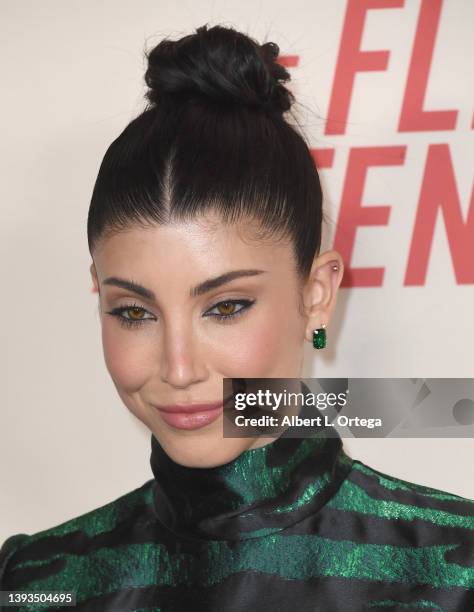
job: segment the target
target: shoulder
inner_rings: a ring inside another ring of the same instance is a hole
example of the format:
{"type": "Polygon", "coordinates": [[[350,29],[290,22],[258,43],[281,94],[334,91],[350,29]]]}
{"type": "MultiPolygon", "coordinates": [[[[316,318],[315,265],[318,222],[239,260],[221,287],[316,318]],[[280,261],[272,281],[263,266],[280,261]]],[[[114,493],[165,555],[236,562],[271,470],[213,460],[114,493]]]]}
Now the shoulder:
{"type": "Polygon", "coordinates": [[[451,589],[472,589],[474,585],[474,500],[384,473],[358,460],[354,459],[349,473],[334,497],[329,501],[328,506],[341,530],[349,530],[349,536],[359,548],[366,547],[378,567],[396,567],[395,580],[422,583],[446,590],[447,598],[451,589]]]}
{"type": "Polygon", "coordinates": [[[6,568],[9,560],[21,544],[27,540],[29,535],[22,533],[12,535],[6,539],[0,549],[0,591],[3,590],[3,577],[5,574],[6,568]]]}
{"type": "MultiPolygon", "coordinates": [[[[150,479],[138,488],[124,494],[112,501],[76,517],[72,518],[54,526],[32,534],[20,533],[9,536],[3,543],[0,549],[0,590],[5,590],[10,583],[11,572],[16,568],[26,565],[32,561],[46,561],[50,558],[77,552],[84,554],[95,538],[109,534],[128,522],[135,524],[149,516],[151,511],[154,479],[150,479]]],[[[12,588],[20,585],[14,581],[12,588]]]]}
{"type": "Polygon", "coordinates": [[[457,507],[461,510],[465,509],[471,511],[474,507],[474,500],[452,493],[436,488],[403,479],[396,476],[385,473],[370,466],[359,460],[353,459],[351,478],[360,485],[371,483],[389,492],[408,493],[420,501],[441,500],[454,503],[453,508],[457,507]]]}
{"type": "Polygon", "coordinates": [[[337,495],[330,501],[334,506],[387,520],[395,519],[400,524],[405,520],[410,523],[421,521],[434,527],[457,530],[458,534],[462,532],[467,539],[474,544],[474,500],[456,494],[403,479],[383,472],[372,467],[357,459],[353,459],[351,469],[337,495]]]}

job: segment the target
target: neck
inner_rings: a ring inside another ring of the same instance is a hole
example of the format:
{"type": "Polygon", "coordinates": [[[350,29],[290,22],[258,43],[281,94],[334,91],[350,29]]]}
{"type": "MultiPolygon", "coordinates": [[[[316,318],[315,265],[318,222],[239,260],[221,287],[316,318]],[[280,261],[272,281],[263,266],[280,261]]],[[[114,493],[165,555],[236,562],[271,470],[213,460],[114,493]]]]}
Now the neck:
{"type": "Polygon", "coordinates": [[[155,436],[151,438],[151,454],[150,463],[155,480],[154,487],[154,507],[160,522],[177,535],[194,538],[231,540],[253,538],[277,532],[319,510],[335,492],[348,473],[352,460],[343,452],[342,441],[334,427],[324,426],[313,432],[312,437],[300,438],[287,436],[288,429],[273,441],[263,446],[247,450],[228,463],[210,468],[200,468],[184,466],[172,460],[166,453],[155,436]]]}

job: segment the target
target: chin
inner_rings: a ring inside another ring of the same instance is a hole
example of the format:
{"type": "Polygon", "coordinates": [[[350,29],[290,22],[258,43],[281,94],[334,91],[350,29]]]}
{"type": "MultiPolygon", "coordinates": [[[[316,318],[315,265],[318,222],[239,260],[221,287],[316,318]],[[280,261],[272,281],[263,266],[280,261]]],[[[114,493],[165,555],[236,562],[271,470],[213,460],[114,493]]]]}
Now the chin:
{"type": "Polygon", "coordinates": [[[223,438],[222,427],[216,431],[203,434],[180,435],[167,434],[166,437],[161,431],[154,434],[169,457],[175,462],[188,467],[195,467],[210,468],[225,464],[233,460],[250,446],[251,440],[244,438],[223,438]]]}

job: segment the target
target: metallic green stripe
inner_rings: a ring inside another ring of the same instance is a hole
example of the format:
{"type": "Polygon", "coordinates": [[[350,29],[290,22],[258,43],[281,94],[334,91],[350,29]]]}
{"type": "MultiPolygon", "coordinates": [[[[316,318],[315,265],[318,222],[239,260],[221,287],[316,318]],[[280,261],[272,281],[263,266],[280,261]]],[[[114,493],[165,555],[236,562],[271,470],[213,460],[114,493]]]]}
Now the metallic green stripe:
{"type": "MultiPolygon", "coordinates": [[[[65,570],[44,580],[37,580],[28,584],[28,590],[60,590],[66,584],[76,584],[78,575],[84,576],[78,599],[102,593],[105,582],[107,594],[124,588],[160,584],[165,585],[192,584],[199,575],[199,582],[208,585],[217,584],[232,574],[252,570],[278,575],[287,579],[302,580],[318,576],[325,576],[411,584],[429,584],[435,587],[474,586],[474,569],[446,562],[445,553],[456,548],[458,544],[417,547],[399,547],[390,545],[358,544],[348,540],[336,541],[314,535],[285,535],[281,533],[240,543],[238,547],[229,547],[225,542],[209,541],[199,554],[177,553],[169,554],[163,547],[149,543],[97,550],[84,557],[69,555],[60,557],[66,560],[65,570]],[[87,564],[87,573],[80,572],[87,564]]],[[[43,563],[30,561],[18,564],[18,567],[31,567],[43,563]]]]}
{"type": "Polygon", "coordinates": [[[24,543],[28,545],[38,540],[42,540],[52,536],[58,537],[72,533],[72,532],[81,531],[92,537],[98,535],[111,531],[122,521],[127,519],[133,509],[142,505],[152,505],[152,484],[155,480],[150,480],[142,486],[121,497],[91,511],[57,525],[30,535],[24,543]]]}
{"type": "Polygon", "coordinates": [[[397,606],[397,608],[405,608],[409,610],[416,609],[423,609],[438,610],[443,612],[444,608],[442,608],[432,601],[426,600],[420,600],[408,603],[392,600],[379,600],[377,601],[373,601],[367,604],[369,608],[370,607],[386,607],[393,608],[393,606],[397,606]]]}
{"type": "Polygon", "coordinates": [[[429,497],[441,500],[456,501],[473,504],[473,500],[423,485],[404,480],[393,476],[389,476],[379,473],[368,466],[354,459],[353,468],[371,477],[376,479],[379,484],[387,489],[392,490],[401,489],[407,491],[415,491],[429,497]]]}
{"type": "Polygon", "coordinates": [[[460,527],[474,530],[474,517],[453,514],[442,510],[431,508],[424,508],[395,501],[378,500],[371,497],[358,485],[346,479],[341,486],[337,495],[327,502],[327,507],[350,512],[358,512],[364,514],[369,514],[389,520],[396,519],[410,520],[417,519],[425,520],[439,526],[460,527]]]}

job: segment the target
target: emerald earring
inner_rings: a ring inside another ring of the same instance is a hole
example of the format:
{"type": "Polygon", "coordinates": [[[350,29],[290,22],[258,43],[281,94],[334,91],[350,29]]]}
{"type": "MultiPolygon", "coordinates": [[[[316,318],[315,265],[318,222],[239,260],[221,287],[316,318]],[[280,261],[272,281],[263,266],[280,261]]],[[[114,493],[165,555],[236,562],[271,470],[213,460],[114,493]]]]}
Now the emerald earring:
{"type": "Polygon", "coordinates": [[[326,325],[322,324],[320,328],[313,330],[313,347],[316,349],[321,349],[325,348],[326,344],[326,331],[325,329],[326,325]]]}

